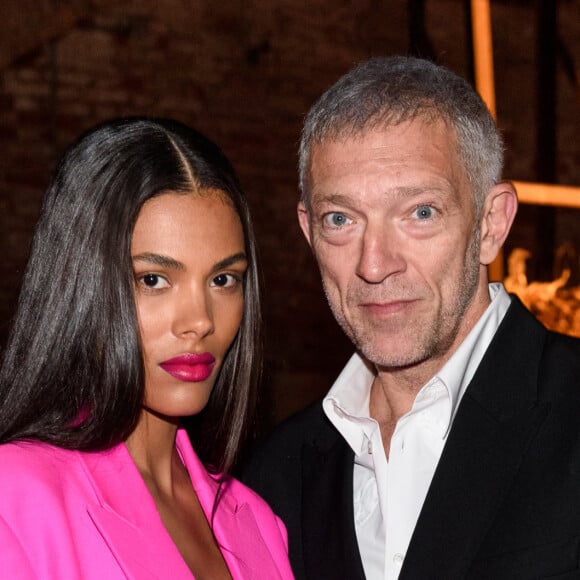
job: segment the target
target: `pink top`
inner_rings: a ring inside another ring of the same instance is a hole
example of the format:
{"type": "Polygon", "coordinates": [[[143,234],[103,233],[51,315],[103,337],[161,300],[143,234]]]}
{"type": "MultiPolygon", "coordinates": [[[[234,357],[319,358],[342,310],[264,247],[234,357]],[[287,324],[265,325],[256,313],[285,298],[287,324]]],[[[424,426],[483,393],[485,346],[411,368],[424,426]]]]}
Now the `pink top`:
{"type": "MultiPolygon", "coordinates": [[[[155,504],[125,445],[121,444],[106,451],[93,453],[67,450],[37,442],[20,442],[0,445],[0,574],[3,578],[77,580],[156,579],[191,580],[192,575],[164,526],[155,504]]],[[[234,579],[272,580],[293,578],[287,555],[287,537],[284,525],[258,495],[236,480],[230,479],[226,484],[213,519],[213,530],[225,560],[234,579]]],[[[204,467],[194,452],[185,431],[178,430],[177,448],[189,473],[201,505],[209,521],[218,484],[204,467]]]]}

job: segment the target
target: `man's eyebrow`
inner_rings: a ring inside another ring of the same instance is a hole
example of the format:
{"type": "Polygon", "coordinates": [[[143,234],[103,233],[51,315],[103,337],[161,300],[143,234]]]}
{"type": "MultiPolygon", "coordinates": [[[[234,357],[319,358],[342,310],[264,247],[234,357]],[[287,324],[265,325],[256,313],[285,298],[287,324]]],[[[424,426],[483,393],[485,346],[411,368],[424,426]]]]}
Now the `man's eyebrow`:
{"type": "Polygon", "coordinates": [[[145,262],[153,264],[167,268],[177,270],[184,270],[185,268],[182,263],[167,256],[154,253],[145,252],[145,253],[136,255],[131,258],[135,262],[145,262]]]}
{"type": "MultiPolygon", "coordinates": [[[[427,183],[415,186],[400,186],[393,188],[390,192],[395,198],[402,199],[407,199],[430,193],[438,195],[445,195],[447,190],[441,183],[437,182],[427,183]]],[[[326,194],[313,195],[311,198],[311,205],[314,209],[318,206],[333,205],[348,207],[353,204],[353,199],[356,200],[356,196],[342,194],[340,193],[330,193],[326,194]]]]}
{"type": "Polygon", "coordinates": [[[331,194],[315,196],[313,195],[311,198],[311,202],[313,206],[327,204],[333,204],[342,205],[347,203],[352,200],[348,196],[336,193],[331,194]]]}

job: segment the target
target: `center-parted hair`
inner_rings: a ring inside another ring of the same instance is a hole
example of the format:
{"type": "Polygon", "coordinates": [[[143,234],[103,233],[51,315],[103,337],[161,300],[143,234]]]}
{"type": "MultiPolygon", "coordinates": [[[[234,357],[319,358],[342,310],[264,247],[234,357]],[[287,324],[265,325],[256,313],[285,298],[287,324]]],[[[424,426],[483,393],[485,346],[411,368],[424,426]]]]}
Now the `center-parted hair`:
{"type": "Polygon", "coordinates": [[[0,442],[33,439],[72,449],[92,450],[105,449],[125,440],[137,424],[144,396],[145,376],[135,301],[131,246],[132,234],[140,209],[147,200],[166,192],[192,194],[209,188],[223,191],[239,215],[242,224],[249,266],[244,279],[244,311],[241,327],[226,356],[206,408],[192,420],[191,432],[195,447],[202,460],[214,471],[229,471],[235,459],[255,405],[255,394],[261,368],[261,332],[260,289],[255,242],[248,206],[231,165],[220,149],[203,135],[178,122],[166,119],[130,118],[106,122],[81,137],[63,156],[45,195],[15,315],[0,369],[0,442]]]}
{"type": "Polygon", "coordinates": [[[302,199],[309,209],[310,187],[310,167],[312,146],[326,141],[338,141],[358,136],[367,131],[395,125],[417,118],[428,121],[442,120],[454,129],[457,139],[458,153],[472,186],[476,208],[480,209],[490,188],[500,180],[503,167],[503,143],[499,132],[485,104],[468,82],[450,70],[423,59],[408,56],[375,57],[359,65],[342,77],[320,97],[306,116],[300,146],[299,170],[302,199]]]}

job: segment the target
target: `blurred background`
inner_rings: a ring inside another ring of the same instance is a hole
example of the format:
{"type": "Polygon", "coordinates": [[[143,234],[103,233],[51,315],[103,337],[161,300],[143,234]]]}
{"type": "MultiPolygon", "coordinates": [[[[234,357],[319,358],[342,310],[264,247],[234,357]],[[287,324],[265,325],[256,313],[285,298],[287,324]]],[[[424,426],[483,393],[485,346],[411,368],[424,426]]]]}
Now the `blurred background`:
{"type": "MultiPolygon", "coordinates": [[[[332,318],[321,291],[317,269],[298,227],[295,211],[297,199],[296,152],[303,116],[323,91],[355,64],[373,55],[408,53],[431,58],[474,82],[472,4],[467,0],[4,0],[0,2],[0,344],[5,341],[43,192],[59,155],[82,131],[109,117],[138,114],[173,117],[196,127],[218,143],[233,162],[251,204],[261,252],[265,286],[266,364],[261,404],[261,428],[267,429],[325,393],[353,350],[332,318]]],[[[507,143],[506,179],[580,186],[580,0],[490,0],[497,118],[507,143]]],[[[580,209],[527,204],[522,205],[503,258],[506,272],[511,251],[521,247],[527,282],[534,280],[536,289],[568,275],[552,294],[569,289],[573,313],[579,283],[580,209]]]]}

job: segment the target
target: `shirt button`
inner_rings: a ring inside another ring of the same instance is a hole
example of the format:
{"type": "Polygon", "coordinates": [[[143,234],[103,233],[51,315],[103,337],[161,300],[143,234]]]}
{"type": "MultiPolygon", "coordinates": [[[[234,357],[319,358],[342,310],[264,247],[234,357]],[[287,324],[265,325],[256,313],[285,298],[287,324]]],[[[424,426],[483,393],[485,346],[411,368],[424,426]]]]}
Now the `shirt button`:
{"type": "Polygon", "coordinates": [[[393,557],[393,560],[394,564],[401,567],[404,559],[404,555],[400,553],[396,553],[393,557]]]}

